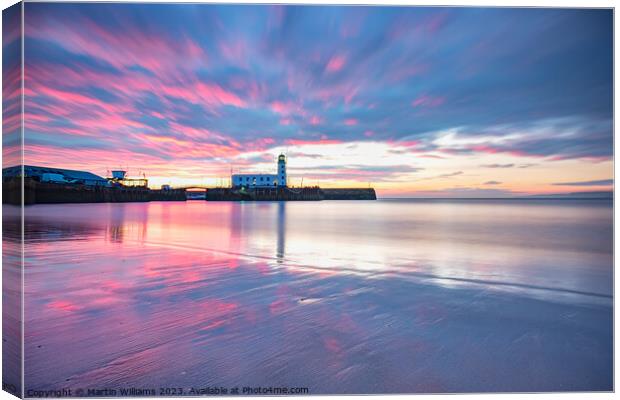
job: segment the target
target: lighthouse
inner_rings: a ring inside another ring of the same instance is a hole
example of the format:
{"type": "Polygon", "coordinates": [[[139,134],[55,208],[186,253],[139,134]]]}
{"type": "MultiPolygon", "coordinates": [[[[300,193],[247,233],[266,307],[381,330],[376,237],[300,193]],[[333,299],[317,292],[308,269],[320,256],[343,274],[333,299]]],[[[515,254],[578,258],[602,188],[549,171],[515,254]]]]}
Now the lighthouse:
{"type": "Polygon", "coordinates": [[[286,157],[284,154],[280,154],[278,158],[278,172],[277,170],[278,178],[278,182],[280,186],[285,187],[287,186],[286,165],[286,157]]]}
{"type": "Polygon", "coordinates": [[[277,174],[232,174],[231,177],[232,187],[244,187],[249,188],[256,187],[260,187],[264,188],[269,187],[287,187],[286,162],[286,156],[283,154],[279,154],[277,161],[277,174]]]}

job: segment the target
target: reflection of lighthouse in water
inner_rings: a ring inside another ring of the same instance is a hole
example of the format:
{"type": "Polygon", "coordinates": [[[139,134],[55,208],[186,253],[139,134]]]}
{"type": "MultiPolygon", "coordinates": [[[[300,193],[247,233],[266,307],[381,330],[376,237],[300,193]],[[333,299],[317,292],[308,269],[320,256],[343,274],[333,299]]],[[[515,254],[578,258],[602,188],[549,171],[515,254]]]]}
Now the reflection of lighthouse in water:
{"type": "Polygon", "coordinates": [[[286,202],[282,202],[264,203],[259,205],[250,203],[245,204],[232,202],[228,203],[221,203],[222,207],[226,206],[226,211],[230,218],[229,225],[229,242],[228,246],[230,251],[236,253],[242,253],[244,248],[253,247],[257,245],[253,240],[267,229],[276,235],[271,234],[268,236],[269,240],[267,250],[270,255],[274,249],[273,244],[275,244],[275,260],[279,265],[283,262],[285,254],[286,216],[286,202]],[[254,218],[254,213],[259,212],[258,208],[267,210],[259,213],[272,222],[268,224],[260,224],[258,220],[254,218]],[[271,241],[275,238],[275,243],[271,241]]]}
{"type": "Polygon", "coordinates": [[[285,242],[286,220],[286,202],[281,201],[278,203],[277,214],[277,251],[276,255],[278,263],[282,263],[284,258],[285,250],[285,242]]]}

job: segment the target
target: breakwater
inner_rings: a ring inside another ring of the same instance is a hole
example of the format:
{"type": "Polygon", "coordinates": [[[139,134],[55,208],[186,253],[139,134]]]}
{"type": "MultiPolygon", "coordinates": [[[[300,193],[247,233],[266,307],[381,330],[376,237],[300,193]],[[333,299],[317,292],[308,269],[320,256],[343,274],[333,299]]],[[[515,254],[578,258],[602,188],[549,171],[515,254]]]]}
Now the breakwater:
{"type": "Polygon", "coordinates": [[[322,194],[324,200],[375,200],[377,199],[375,190],[372,188],[336,188],[332,189],[321,189],[322,194]]]}
{"type": "Polygon", "coordinates": [[[227,188],[215,188],[207,189],[206,198],[207,201],[309,201],[332,200],[376,200],[376,192],[371,188],[322,189],[318,187],[309,187],[307,188],[263,188],[249,189],[227,188]]]}
{"type": "MultiPolygon", "coordinates": [[[[24,178],[23,185],[24,204],[85,203],[166,201],[186,201],[188,196],[185,189],[155,190],[146,187],[104,186],[94,186],[75,184],[65,184],[41,182],[30,178],[24,178]]],[[[375,190],[371,188],[354,188],[324,189],[317,187],[293,188],[280,187],[282,188],[258,188],[250,189],[228,188],[207,188],[205,197],[206,201],[309,201],[332,200],[376,200],[375,190]]],[[[3,203],[21,205],[22,180],[18,177],[3,178],[3,203]]]]}
{"type": "Polygon", "coordinates": [[[322,200],[322,196],[318,187],[301,188],[297,189],[281,187],[283,188],[261,188],[249,189],[227,188],[215,188],[207,189],[206,196],[206,201],[315,201],[322,200]]]}
{"type": "MultiPolygon", "coordinates": [[[[112,187],[71,184],[44,183],[26,177],[23,182],[24,205],[39,204],[68,203],[91,203],[114,202],[137,202],[160,201],[186,201],[185,189],[161,190],[154,190],[144,187],[112,187]]],[[[21,178],[4,178],[3,183],[3,203],[21,205],[22,183],[21,178]]]]}

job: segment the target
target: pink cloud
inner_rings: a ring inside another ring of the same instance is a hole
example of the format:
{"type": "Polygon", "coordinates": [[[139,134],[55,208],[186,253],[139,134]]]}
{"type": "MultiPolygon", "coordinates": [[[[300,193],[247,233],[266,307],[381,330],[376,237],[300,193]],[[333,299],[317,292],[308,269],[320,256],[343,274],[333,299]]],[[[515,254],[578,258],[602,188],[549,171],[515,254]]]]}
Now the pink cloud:
{"type": "Polygon", "coordinates": [[[303,104],[289,101],[287,102],[277,101],[273,101],[268,105],[272,112],[282,115],[284,117],[286,117],[294,114],[295,115],[305,117],[309,114],[303,107],[303,104]]]}
{"type": "Polygon", "coordinates": [[[480,152],[484,153],[493,154],[500,152],[500,150],[496,148],[490,146],[484,145],[474,145],[476,146],[471,146],[468,148],[476,152],[480,152]]]}
{"type": "Polygon", "coordinates": [[[313,125],[318,125],[322,123],[322,119],[317,116],[312,116],[310,120],[310,124],[313,125]]]}
{"type": "Polygon", "coordinates": [[[428,154],[422,154],[424,155],[419,155],[416,157],[422,158],[439,159],[445,159],[445,157],[442,157],[438,155],[428,154]]]}
{"type": "Polygon", "coordinates": [[[84,17],[74,23],[59,29],[53,24],[40,21],[35,13],[28,21],[25,30],[26,36],[45,39],[53,38],[71,51],[90,56],[103,60],[120,69],[127,67],[138,65],[161,77],[172,76],[182,78],[183,74],[179,69],[178,58],[183,58],[185,67],[192,67],[198,65],[207,65],[207,55],[201,47],[184,34],[177,37],[165,36],[137,29],[130,23],[122,24],[127,28],[122,31],[109,30],[89,18],[84,17]],[[83,27],[87,27],[88,35],[84,35],[82,31],[83,27]]]}
{"type": "MultiPolygon", "coordinates": [[[[72,107],[81,107],[90,104],[106,108],[106,104],[94,98],[88,98],[72,88],[79,89],[85,86],[89,86],[96,82],[105,82],[105,89],[116,93],[122,103],[132,104],[134,98],[142,92],[147,93],[159,93],[165,106],[175,108],[184,107],[174,100],[182,99],[192,103],[199,104],[212,111],[217,113],[217,108],[223,105],[232,105],[238,107],[247,107],[247,102],[237,94],[224,88],[217,84],[198,81],[192,74],[188,74],[183,81],[167,81],[163,79],[155,79],[134,71],[127,71],[119,76],[101,72],[85,71],[78,73],[64,66],[42,64],[44,65],[27,65],[25,71],[25,78],[27,90],[26,95],[51,95],[57,101],[70,101],[72,107]],[[63,87],[61,96],[53,96],[54,87],[63,87]]],[[[108,110],[108,111],[140,113],[140,110],[125,107],[125,109],[108,110]]],[[[58,111],[62,116],[67,114],[66,105],[59,104],[58,110],[47,111],[58,111]]],[[[114,106],[118,108],[118,101],[114,106]]],[[[84,109],[86,113],[91,109],[84,109]]]]}
{"type": "Polygon", "coordinates": [[[278,101],[273,101],[270,105],[273,112],[281,114],[288,114],[292,111],[293,107],[292,103],[286,103],[278,101]]]}
{"type": "Polygon", "coordinates": [[[216,84],[212,84],[198,83],[197,87],[198,91],[202,94],[204,98],[212,99],[222,104],[233,105],[237,107],[245,107],[246,105],[245,101],[241,99],[235,94],[224,89],[216,84]]]}
{"type": "MultiPolygon", "coordinates": [[[[88,170],[103,176],[110,167],[117,165],[119,159],[130,160],[129,167],[137,166],[149,176],[166,176],[171,171],[184,171],[184,177],[200,179],[206,174],[220,175],[226,173],[229,169],[228,163],[213,161],[207,165],[198,166],[192,157],[200,158],[210,155],[204,151],[210,151],[222,157],[229,157],[239,154],[238,150],[229,147],[213,145],[199,145],[190,140],[182,151],[188,151],[187,158],[179,158],[177,153],[180,149],[174,141],[164,145],[155,141],[146,142],[140,146],[152,146],[154,151],[162,151],[169,155],[171,159],[162,159],[158,153],[138,153],[125,147],[119,147],[112,152],[98,149],[82,149],[78,152],[66,146],[56,145],[42,145],[28,144],[25,149],[25,158],[35,163],[46,165],[55,165],[71,169],[84,169],[85,164],[89,166],[88,170]]],[[[113,143],[121,145],[127,143],[122,139],[113,143]]],[[[109,138],[113,141],[117,138],[109,138]]]]}
{"type": "Polygon", "coordinates": [[[443,97],[435,97],[424,95],[419,96],[419,97],[412,101],[412,106],[415,107],[436,107],[440,106],[445,103],[445,98],[443,97]]]}
{"type": "Polygon", "coordinates": [[[251,151],[263,151],[268,149],[275,144],[275,139],[270,137],[265,137],[263,138],[259,138],[249,142],[244,143],[244,149],[251,151]]]}
{"type": "Polygon", "coordinates": [[[350,103],[355,96],[356,96],[359,89],[359,86],[351,89],[345,93],[344,98],[345,104],[350,104],[350,103]]]}
{"type": "Polygon", "coordinates": [[[243,40],[236,39],[229,41],[223,41],[219,43],[220,53],[228,60],[239,65],[246,66],[247,62],[248,47],[243,40]]]}
{"type": "Polygon", "coordinates": [[[207,139],[214,142],[223,143],[228,143],[235,147],[241,147],[241,144],[232,138],[221,133],[211,130],[204,128],[197,128],[180,124],[176,122],[170,121],[169,125],[172,131],[172,132],[179,133],[186,136],[190,139],[197,140],[203,140],[207,139]]]}
{"type": "Polygon", "coordinates": [[[357,81],[342,81],[344,82],[327,85],[317,88],[314,92],[308,93],[308,96],[315,97],[328,104],[333,101],[342,99],[347,106],[358,93],[361,87],[360,83],[357,81]]]}
{"type": "Polygon", "coordinates": [[[342,143],[342,141],[334,139],[307,139],[309,140],[303,139],[288,139],[287,141],[286,139],[286,144],[293,145],[315,145],[334,144],[338,144],[342,143]]]}
{"type": "Polygon", "coordinates": [[[346,62],[346,58],[344,56],[340,55],[336,55],[331,58],[328,63],[326,67],[326,71],[332,73],[334,73],[340,71],[344,66],[346,62]]]}
{"type": "Polygon", "coordinates": [[[350,126],[354,126],[358,124],[358,120],[354,118],[349,118],[351,119],[347,119],[344,121],[345,125],[350,126]]]}
{"type": "Polygon", "coordinates": [[[409,147],[416,147],[422,144],[420,143],[422,142],[415,140],[406,140],[402,141],[394,142],[400,146],[409,147]]]}
{"type": "Polygon", "coordinates": [[[234,93],[223,88],[217,84],[200,82],[193,82],[187,85],[167,86],[162,85],[159,89],[162,94],[186,100],[190,102],[210,106],[231,105],[242,108],[246,107],[247,103],[234,93]]]}

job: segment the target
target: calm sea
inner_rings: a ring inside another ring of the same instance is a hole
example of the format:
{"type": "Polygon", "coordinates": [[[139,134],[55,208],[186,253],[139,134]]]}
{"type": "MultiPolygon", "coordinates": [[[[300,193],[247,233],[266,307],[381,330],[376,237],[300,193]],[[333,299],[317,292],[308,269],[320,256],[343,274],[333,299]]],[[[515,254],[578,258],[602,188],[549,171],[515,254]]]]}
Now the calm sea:
{"type": "MultiPolygon", "coordinates": [[[[366,393],[612,390],[613,220],[611,200],[434,200],[381,200],[377,201],[236,203],[195,201],[112,204],[39,205],[26,207],[25,300],[25,390],[68,388],[118,389],[123,388],[179,388],[185,395],[204,387],[307,387],[310,393],[366,393]]],[[[17,208],[4,205],[5,245],[15,238],[17,208]]]]}

